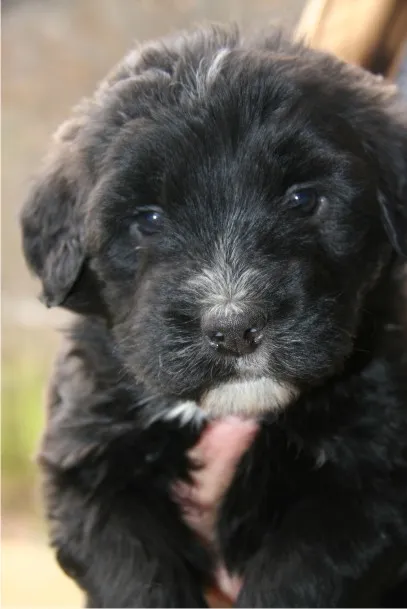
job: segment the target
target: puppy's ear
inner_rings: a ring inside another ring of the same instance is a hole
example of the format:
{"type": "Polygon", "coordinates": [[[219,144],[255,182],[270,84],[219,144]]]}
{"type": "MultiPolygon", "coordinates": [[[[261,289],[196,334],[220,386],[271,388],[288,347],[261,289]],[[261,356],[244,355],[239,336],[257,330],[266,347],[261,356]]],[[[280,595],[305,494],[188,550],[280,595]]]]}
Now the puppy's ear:
{"type": "Polygon", "coordinates": [[[29,266],[42,282],[41,300],[49,307],[61,305],[67,308],[82,312],[90,302],[89,295],[83,294],[83,275],[88,276],[88,284],[94,288],[95,281],[85,263],[86,254],[83,225],[83,203],[87,193],[86,180],[81,173],[80,164],[75,146],[75,138],[81,126],[80,118],[75,118],[65,125],[56,134],[53,148],[33,186],[21,214],[21,219],[24,253],[29,266]]]}
{"type": "MultiPolygon", "coordinates": [[[[333,117],[341,119],[336,125],[339,134],[346,138],[350,136],[357,156],[361,155],[370,169],[370,182],[376,189],[383,227],[394,250],[403,256],[407,256],[407,104],[394,84],[357,66],[347,64],[331,56],[309,48],[306,52],[318,66],[318,85],[310,78],[306,62],[302,76],[305,90],[312,100],[316,89],[322,85],[321,94],[325,98],[327,111],[326,121],[334,123],[333,117]]],[[[320,116],[324,109],[318,105],[317,111],[320,116]]]]}
{"type": "Polygon", "coordinates": [[[379,191],[378,198],[381,209],[383,224],[390,241],[394,249],[401,255],[407,259],[407,214],[402,204],[397,202],[394,197],[379,191]]]}
{"type": "Polygon", "coordinates": [[[365,144],[375,173],[373,177],[377,183],[378,197],[383,225],[392,246],[402,256],[407,257],[407,104],[399,98],[394,86],[382,84],[382,88],[379,112],[366,113],[370,114],[369,125],[366,129],[364,135],[365,144]]]}

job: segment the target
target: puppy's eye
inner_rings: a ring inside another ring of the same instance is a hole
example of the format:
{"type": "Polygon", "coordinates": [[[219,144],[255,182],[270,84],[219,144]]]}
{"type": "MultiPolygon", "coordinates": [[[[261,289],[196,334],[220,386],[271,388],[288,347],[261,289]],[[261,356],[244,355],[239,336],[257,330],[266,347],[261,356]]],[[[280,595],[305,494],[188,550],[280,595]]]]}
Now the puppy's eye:
{"type": "Polygon", "coordinates": [[[325,197],[319,195],[317,191],[313,188],[303,188],[293,191],[290,195],[290,199],[295,206],[306,211],[311,212],[315,210],[319,205],[325,201],[325,197]]]}
{"type": "Polygon", "coordinates": [[[151,209],[139,211],[136,217],[136,227],[143,235],[148,236],[152,235],[160,231],[162,227],[163,223],[163,214],[159,210],[151,209]]]}

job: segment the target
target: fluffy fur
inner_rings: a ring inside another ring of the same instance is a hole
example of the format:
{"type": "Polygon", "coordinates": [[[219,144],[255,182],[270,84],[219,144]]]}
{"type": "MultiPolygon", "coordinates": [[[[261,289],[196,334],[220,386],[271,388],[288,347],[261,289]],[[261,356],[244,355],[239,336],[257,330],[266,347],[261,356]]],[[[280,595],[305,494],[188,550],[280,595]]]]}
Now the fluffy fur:
{"type": "Polygon", "coordinates": [[[213,558],[183,522],[169,492],[172,482],[189,477],[186,452],[196,441],[208,417],[233,413],[262,419],[259,436],[243,458],[221,508],[217,530],[219,550],[229,570],[245,578],[236,606],[276,607],[404,606],[407,545],[407,360],[403,255],[407,254],[407,116],[394,88],[366,72],[273,33],[247,41],[234,30],[208,27],[133,50],[61,129],[22,213],[24,250],[29,266],[42,279],[44,303],[63,306],[80,314],[66,348],[60,355],[50,387],[49,414],[40,456],[52,542],[61,566],[82,586],[91,607],[204,607],[203,587],[210,582],[213,558]],[[250,352],[236,352],[241,324],[257,342],[250,341],[250,352]],[[220,345],[226,323],[231,333],[231,352],[220,345]]]}

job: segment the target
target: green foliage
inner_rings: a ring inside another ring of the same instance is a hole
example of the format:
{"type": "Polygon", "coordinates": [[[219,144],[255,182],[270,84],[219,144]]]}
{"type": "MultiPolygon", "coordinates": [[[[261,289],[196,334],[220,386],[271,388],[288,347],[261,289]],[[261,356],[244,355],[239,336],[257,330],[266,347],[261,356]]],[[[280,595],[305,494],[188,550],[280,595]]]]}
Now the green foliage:
{"type": "Polygon", "coordinates": [[[3,363],[2,372],[2,424],[1,429],[2,451],[2,474],[8,478],[12,477],[26,479],[31,476],[35,467],[34,458],[44,420],[43,398],[46,372],[39,363],[31,360],[16,360],[3,363]]]}

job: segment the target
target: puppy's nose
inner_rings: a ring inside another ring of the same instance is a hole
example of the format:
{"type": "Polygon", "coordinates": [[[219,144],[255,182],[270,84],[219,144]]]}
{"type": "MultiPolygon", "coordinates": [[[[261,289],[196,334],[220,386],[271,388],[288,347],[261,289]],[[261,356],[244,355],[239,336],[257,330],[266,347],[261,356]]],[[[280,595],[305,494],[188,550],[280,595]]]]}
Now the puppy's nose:
{"type": "Polygon", "coordinates": [[[258,310],[245,313],[232,313],[227,315],[220,313],[211,313],[204,317],[202,323],[202,330],[209,340],[211,345],[225,355],[230,355],[239,356],[253,352],[261,342],[263,338],[263,331],[266,324],[266,319],[264,314],[258,310]]]}

